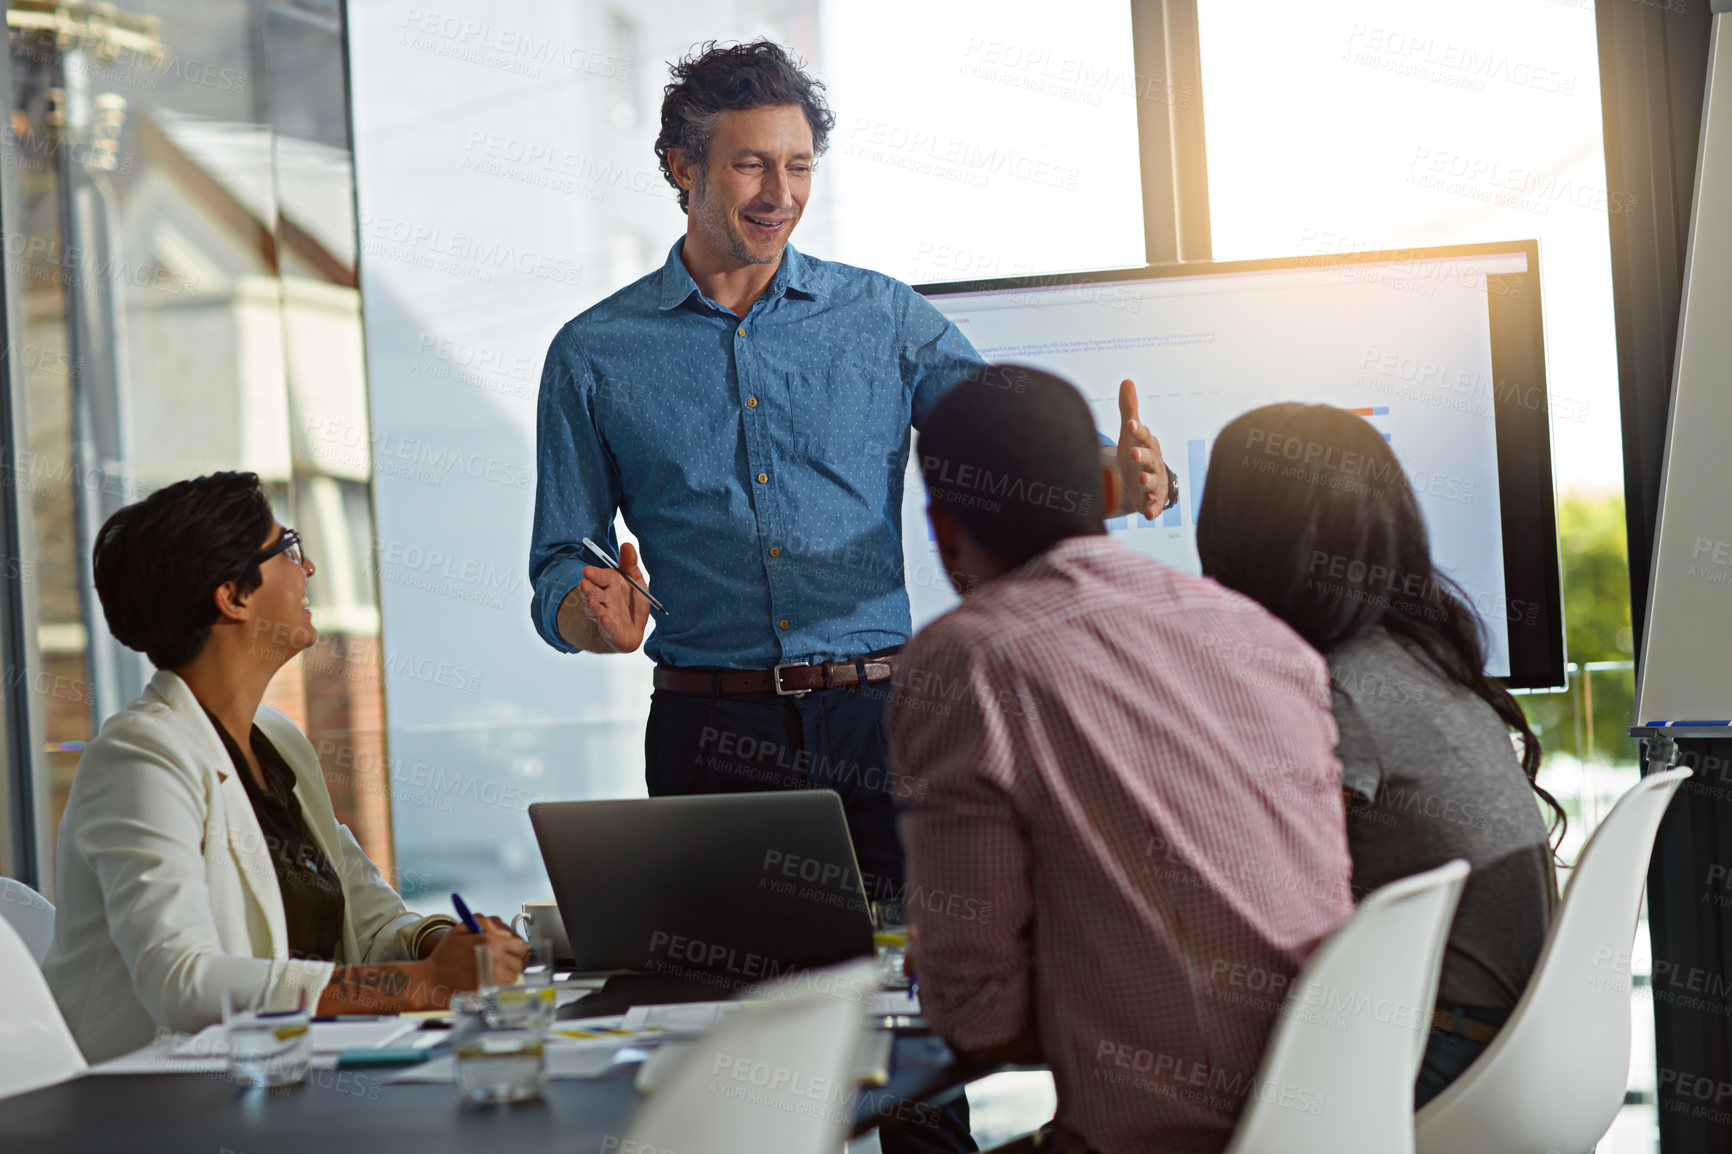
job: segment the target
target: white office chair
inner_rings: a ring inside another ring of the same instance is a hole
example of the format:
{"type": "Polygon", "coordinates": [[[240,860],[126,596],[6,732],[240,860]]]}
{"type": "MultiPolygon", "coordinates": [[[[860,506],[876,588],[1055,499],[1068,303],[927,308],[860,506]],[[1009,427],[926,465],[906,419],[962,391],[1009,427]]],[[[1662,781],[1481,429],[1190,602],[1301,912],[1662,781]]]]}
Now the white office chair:
{"type": "Polygon", "coordinates": [[[83,1072],[87,1066],[32,955],[19,935],[6,920],[0,918],[0,991],[4,991],[5,1007],[0,1014],[0,1099],[69,1079],[83,1072]]]}
{"type": "Polygon", "coordinates": [[[1366,896],[1345,924],[1321,943],[1298,975],[1272,1033],[1254,1087],[1226,1154],[1413,1154],[1413,1090],[1437,993],[1444,943],[1470,866],[1458,860],[1385,886],[1366,896]]]}
{"type": "Polygon", "coordinates": [[[842,1148],[852,1120],[852,1069],[876,985],[876,962],[869,958],[764,984],[742,996],[747,999],[774,998],[772,1002],[746,1006],[699,1038],[656,1081],[655,1087],[633,1117],[619,1149],[677,1151],[683,1154],[833,1154],[842,1148]]]}
{"type": "Polygon", "coordinates": [[[1582,851],[1529,984],[1497,1037],[1462,1075],[1420,1111],[1415,1121],[1419,1154],[1587,1154],[1608,1130],[1624,1101],[1630,1058],[1631,1026],[1629,961],[1642,893],[1658,824],[1680,785],[1693,771],[1681,768],[1646,776],[1617,802],[1582,851]]]}
{"type": "Polygon", "coordinates": [[[24,941],[39,966],[52,940],[56,908],[43,896],[26,884],[10,878],[0,878],[0,916],[10,923],[24,941]]]}

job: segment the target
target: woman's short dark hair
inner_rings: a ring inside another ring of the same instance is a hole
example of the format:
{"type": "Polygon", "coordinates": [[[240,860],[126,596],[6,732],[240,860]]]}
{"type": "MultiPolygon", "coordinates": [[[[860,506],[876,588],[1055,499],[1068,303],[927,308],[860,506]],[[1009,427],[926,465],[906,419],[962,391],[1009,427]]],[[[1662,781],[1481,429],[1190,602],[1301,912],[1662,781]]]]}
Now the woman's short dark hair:
{"type": "Polygon", "coordinates": [[[232,580],[241,596],[255,591],[263,581],[256,557],[270,535],[275,519],[258,475],[250,472],[219,472],[170,485],[114,513],[100,529],[93,551],[94,583],[111,633],[126,646],[144,653],[158,669],[173,670],[189,662],[203,649],[219,616],[212,594],[232,580]]]}
{"type": "Polygon", "coordinates": [[[824,154],[835,119],[824,97],[824,84],[806,74],[783,47],[762,37],[744,44],[719,46],[713,40],[701,46],[699,52],[671,65],[671,81],[664,89],[660,132],[654,147],[664,176],[678,191],[678,203],[683,212],[688,209],[689,195],[674,179],[668,159],[671,150],[680,148],[699,169],[707,162],[710,145],[718,130],[721,111],[742,111],[766,106],[799,105],[810,127],[815,158],[824,154]]]}
{"type": "Polygon", "coordinates": [[[931,505],[945,509],[1000,568],[1013,569],[1065,538],[1104,534],[1101,447],[1087,402],[1071,383],[1041,370],[1010,363],[981,367],[945,393],[923,420],[916,450],[931,505]]]}
{"type": "Polygon", "coordinates": [[[1220,432],[1211,454],[1195,533],[1203,574],[1260,602],[1324,655],[1380,625],[1416,645],[1446,677],[1482,697],[1523,740],[1522,765],[1535,793],[1550,807],[1560,842],[1565,815],[1555,799],[1535,782],[1542,748],[1515,699],[1502,684],[1486,675],[1483,624],[1461,586],[1434,567],[1425,522],[1402,466],[1379,432],[1359,416],[1331,406],[1288,403],[1257,408],[1233,420],[1220,432]]]}

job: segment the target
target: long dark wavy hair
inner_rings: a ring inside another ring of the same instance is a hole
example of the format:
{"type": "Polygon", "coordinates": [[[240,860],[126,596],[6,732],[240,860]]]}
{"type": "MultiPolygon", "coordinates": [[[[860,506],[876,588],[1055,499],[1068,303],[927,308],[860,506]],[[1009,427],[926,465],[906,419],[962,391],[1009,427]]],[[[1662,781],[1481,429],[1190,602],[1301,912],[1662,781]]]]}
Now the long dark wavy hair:
{"type": "Polygon", "coordinates": [[[1285,403],[1255,409],[1231,421],[1218,436],[1211,455],[1197,527],[1197,544],[1204,574],[1258,601],[1324,654],[1380,626],[1418,647],[1444,675],[1486,701],[1523,743],[1521,766],[1534,792],[1552,812],[1553,847],[1561,843],[1567,818],[1559,802],[1536,781],[1542,746],[1507,687],[1485,674],[1485,627],[1461,586],[1433,566],[1427,530],[1407,477],[1383,437],[1364,419],[1332,406],[1285,403]]]}

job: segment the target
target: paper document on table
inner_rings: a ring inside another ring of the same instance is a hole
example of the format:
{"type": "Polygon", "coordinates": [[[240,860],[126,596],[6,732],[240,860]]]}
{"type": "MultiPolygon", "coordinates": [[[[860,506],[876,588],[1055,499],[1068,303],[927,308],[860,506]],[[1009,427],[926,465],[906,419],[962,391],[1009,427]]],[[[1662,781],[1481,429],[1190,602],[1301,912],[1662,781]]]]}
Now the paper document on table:
{"type": "MultiPolygon", "coordinates": [[[[192,1035],[166,1034],[145,1047],[92,1067],[91,1074],[219,1073],[227,1070],[227,1040],[223,1025],[218,1022],[192,1035]]],[[[311,1065],[315,1068],[332,1068],[341,1050],[384,1048],[398,1043],[432,1045],[447,1036],[441,1031],[411,1039],[421,1022],[385,1019],[376,1021],[312,1022],[313,1050],[311,1065]]]]}
{"type": "MultiPolygon", "coordinates": [[[[575,1080],[597,1076],[612,1067],[623,1051],[633,1048],[631,1043],[617,1041],[610,1045],[575,1045],[553,1044],[551,1037],[544,1051],[546,1078],[558,1080],[575,1080]]],[[[445,1053],[425,1063],[386,1075],[383,1080],[389,1083],[452,1083],[454,1079],[454,1060],[451,1054],[445,1053]]]]}
{"type": "Polygon", "coordinates": [[[193,1036],[171,1035],[132,1052],[90,1067],[89,1073],[100,1075],[160,1074],[167,1073],[223,1073],[227,1069],[226,1046],[212,1054],[208,1049],[203,1055],[190,1052],[176,1057],[172,1052],[174,1045],[190,1042],[193,1036]]]}
{"type": "MultiPolygon", "coordinates": [[[[335,1054],[347,1049],[373,1049],[391,1046],[420,1029],[420,1021],[386,1018],[374,1020],[311,1022],[310,1027],[314,1054],[335,1054]]],[[[170,1045],[169,1054],[176,1059],[222,1058],[227,1052],[227,1043],[223,1025],[217,1022],[194,1035],[177,1037],[170,1045]]]]}
{"type": "MultiPolygon", "coordinates": [[[[420,1029],[421,1022],[388,1018],[374,1021],[313,1022],[311,1026],[314,1054],[336,1053],[349,1049],[373,1049],[393,1046],[420,1029]]],[[[445,1035],[443,1031],[435,1031],[433,1041],[445,1035]]]]}
{"type": "Polygon", "coordinates": [[[738,1010],[742,1003],[729,1001],[632,1006],[624,1017],[623,1026],[628,1029],[642,1029],[655,1026],[670,1032],[692,1033],[704,1031],[714,1025],[724,1016],[738,1010]]]}
{"type": "Polygon", "coordinates": [[[654,1044],[665,1032],[661,1026],[628,1027],[625,1023],[625,1015],[608,1016],[558,1021],[548,1029],[546,1040],[550,1045],[571,1046],[618,1046],[629,1043],[654,1044]]]}
{"type": "Polygon", "coordinates": [[[918,1016],[921,1012],[918,997],[910,992],[902,990],[883,990],[874,995],[871,1013],[882,1016],[918,1016]]]}
{"type": "MultiPolygon", "coordinates": [[[[206,1074],[225,1073],[227,1069],[226,1042],[220,1024],[195,1035],[169,1035],[130,1053],[90,1067],[89,1073],[98,1075],[171,1074],[201,1073],[206,1074]]],[[[318,1069],[334,1068],[338,1059],[336,1053],[313,1053],[309,1066],[318,1069]]]]}
{"type": "Polygon", "coordinates": [[[176,1059],[225,1059],[227,1051],[227,1040],[224,1026],[220,1022],[207,1027],[195,1034],[171,1036],[168,1040],[166,1052],[169,1057],[176,1059]]]}

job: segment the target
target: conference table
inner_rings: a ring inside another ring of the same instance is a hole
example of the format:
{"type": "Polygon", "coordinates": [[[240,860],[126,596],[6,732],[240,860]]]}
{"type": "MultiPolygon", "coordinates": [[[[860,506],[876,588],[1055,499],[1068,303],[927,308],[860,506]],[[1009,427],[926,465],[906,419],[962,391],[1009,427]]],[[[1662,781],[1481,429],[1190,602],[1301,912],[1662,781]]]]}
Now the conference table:
{"type": "MultiPolygon", "coordinates": [[[[563,1154],[625,1154],[624,1131],[638,1097],[632,1081],[637,1065],[622,1065],[594,1078],[548,1080],[542,1100],[505,1106],[464,1105],[451,1084],[387,1083],[385,1072],[314,1068],[302,1085],[277,1091],[238,1088],[219,1073],[87,1075],[0,1102],[0,1150],[6,1154],[125,1151],[131,1154],[424,1154],[559,1151],[563,1154]]],[[[939,1038],[899,1030],[893,1044],[889,1083],[859,1090],[855,1105],[855,1135],[898,1119],[915,1121],[992,1068],[963,1068],[939,1038]]]]}

